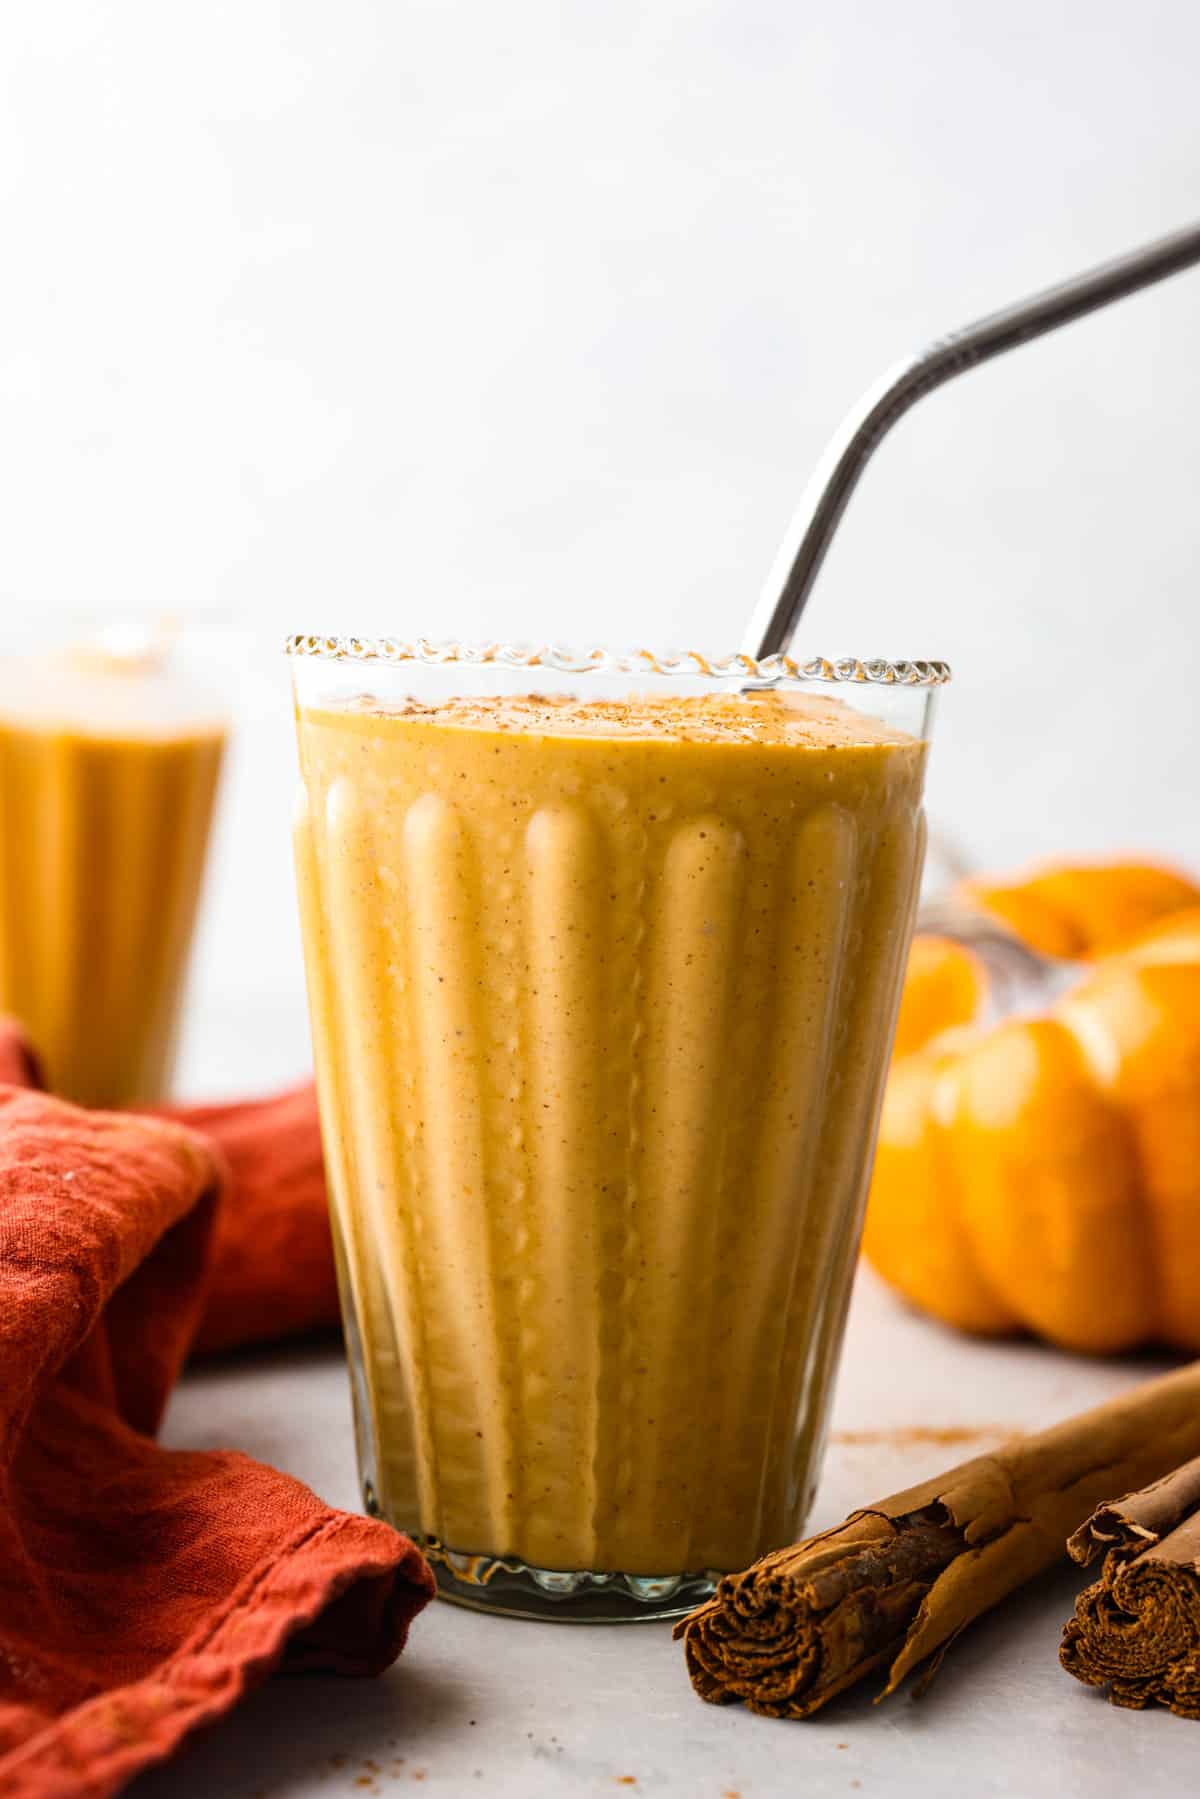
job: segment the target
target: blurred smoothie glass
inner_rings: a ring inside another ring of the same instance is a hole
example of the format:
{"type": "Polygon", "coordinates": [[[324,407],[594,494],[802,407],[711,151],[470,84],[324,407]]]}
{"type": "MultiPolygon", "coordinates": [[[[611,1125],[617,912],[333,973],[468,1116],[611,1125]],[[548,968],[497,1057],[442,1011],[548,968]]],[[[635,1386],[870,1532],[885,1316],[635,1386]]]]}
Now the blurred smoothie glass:
{"type": "Polygon", "coordinates": [[[7,646],[0,658],[0,1009],[18,1018],[32,1038],[49,1088],[86,1106],[112,1107],[162,1099],[169,1084],[183,987],[226,732],[223,711],[188,674],[186,649],[160,629],[134,622],[83,625],[65,641],[7,646]]]}
{"type": "Polygon", "coordinates": [[[424,1544],[447,1596],[508,1614],[617,1619],[680,1613],[706,1594],[716,1576],[798,1536],[815,1484],[923,854],[922,778],[940,664],[792,664],[483,648],[303,637],[290,640],[302,771],[295,848],[314,1042],[366,1503],[424,1544]]]}

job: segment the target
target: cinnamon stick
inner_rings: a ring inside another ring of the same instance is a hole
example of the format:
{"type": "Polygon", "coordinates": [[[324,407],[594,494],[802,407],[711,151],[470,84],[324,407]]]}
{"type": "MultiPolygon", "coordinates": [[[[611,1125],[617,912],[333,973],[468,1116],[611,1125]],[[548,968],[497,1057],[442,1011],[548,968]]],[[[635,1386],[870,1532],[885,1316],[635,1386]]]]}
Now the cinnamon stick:
{"type": "Polygon", "coordinates": [[[1200,1718],[1200,1460],[1199,1456],[1149,1486],[1099,1507],[1068,1542],[1069,1553],[1084,1566],[1104,1556],[1101,1578],[1078,1595],[1073,1618],[1065,1625],[1060,1651],[1062,1666],[1083,1683],[1107,1688],[1111,1703],[1139,1710],[1154,1702],[1184,1717],[1200,1718]]]}
{"type": "Polygon", "coordinates": [[[886,1694],[948,1643],[963,1627],[1063,1555],[1065,1540],[1107,1496],[1156,1479],[1200,1452],[1200,1366],[1199,1361],[1035,1435],[1021,1438],[860,1510],[831,1531],[767,1555],[745,1572],[723,1577],[714,1598],[678,1625],[693,1686],[710,1703],[744,1701],[754,1712],[805,1718],[876,1668],[887,1666],[886,1694]]]}

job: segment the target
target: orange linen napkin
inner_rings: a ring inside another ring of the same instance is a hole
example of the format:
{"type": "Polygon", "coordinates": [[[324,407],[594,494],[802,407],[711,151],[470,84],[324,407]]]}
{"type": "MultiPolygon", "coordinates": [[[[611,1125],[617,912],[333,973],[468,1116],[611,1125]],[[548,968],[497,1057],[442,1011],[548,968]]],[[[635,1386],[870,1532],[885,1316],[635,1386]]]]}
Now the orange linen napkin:
{"type": "MultiPolygon", "coordinates": [[[[200,1319],[216,1209],[229,1201],[221,1158],[203,1138],[171,1122],[93,1113],[12,1085],[0,1087],[0,1794],[5,1799],[106,1799],[146,1766],[167,1757],[189,1731],[218,1718],[275,1669],[378,1673],[398,1655],[412,1618],[434,1592],[430,1572],[413,1544],[384,1524],[331,1510],[296,1481],[235,1454],[162,1450],[152,1436],[200,1319]]],[[[20,1052],[0,1038],[0,1067],[22,1075],[20,1052]]]]}
{"type": "MultiPolygon", "coordinates": [[[[218,1216],[206,1302],[191,1350],[204,1354],[339,1326],[340,1316],[336,1274],[330,1233],[317,1106],[311,1082],[275,1098],[234,1103],[160,1108],[155,1113],[202,1132],[216,1147],[228,1168],[227,1199],[218,1216]]],[[[15,1020],[0,1018],[0,1082],[37,1087],[42,1085],[37,1057],[15,1020]]]]}
{"type": "Polygon", "coordinates": [[[29,1087],[42,1087],[41,1071],[36,1055],[15,1021],[0,1016],[0,1083],[29,1087]]]}
{"type": "Polygon", "coordinates": [[[338,1326],[340,1318],[315,1092],[310,1083],[276,1098],[231,1104],[173,1108],[164,1114],[203,1133],[218,1149],[230,1169],[228,1200],[218,1216],[211,1281],[194,1349],[202,1354],[338,1326]]]}

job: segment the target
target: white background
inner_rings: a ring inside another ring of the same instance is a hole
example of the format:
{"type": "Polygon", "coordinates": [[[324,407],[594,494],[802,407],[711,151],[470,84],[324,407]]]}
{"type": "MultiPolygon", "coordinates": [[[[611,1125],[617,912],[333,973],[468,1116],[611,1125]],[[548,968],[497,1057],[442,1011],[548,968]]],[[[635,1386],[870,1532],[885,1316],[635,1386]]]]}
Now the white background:
{"type": "MultiPolygon", "coordinates": [[[[507,0],[211,0],[201,7],[150,0],[11,0],[0,13],[0,607],[11,621],[93,604],[220,614],[248,633],[235,690],[242,717],[200,947],[193,1029],[230,1019],[228,1085],[300,1072],[307,1059],[286,843],[292,752],[276,643],[285,629],[325,628],[732,647],[812,462],[843,411],[882,367],[935,333],[1200,214],[1200,10],[1180,0],[905,0],[507,0]]],[[[1200,454],[1200,272],[964,379],[901,424],[865,480],[813,602],[803,648],[829,654],[946,655],[957,668],[933,764],[933,810],[980,861],[1003,864],[1045,852],[1144,849],[1200,859],[1194,715],[1200,454]]]]}

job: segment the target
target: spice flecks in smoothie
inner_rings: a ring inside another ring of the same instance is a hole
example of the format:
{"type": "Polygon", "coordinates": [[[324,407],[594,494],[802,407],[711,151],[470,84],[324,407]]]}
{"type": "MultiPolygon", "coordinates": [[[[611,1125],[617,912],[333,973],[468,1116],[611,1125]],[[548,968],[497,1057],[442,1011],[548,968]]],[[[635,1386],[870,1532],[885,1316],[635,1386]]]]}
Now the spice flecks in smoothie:
{"type": "Polygon", "coordinates": [[[454,728],[551,736],[664,739],[698,743],[788,744],[797,747],[861,747],[868,744],[911,743],[911,739],[835,698],[768,691],[690,695],[651,694],[621,698],[584,698],[563,694],[535,694],[484,697],[456,696],[432,705],[413,699],[388,706],[369,694],[361,695],[346,709],[360,715],[417,719],[454,728]]]}
{"type": "Polygon", "coordinates": [[[537,1567],[657,1575],[739,1567],[797,1534],[810,1496],[829,1375],[840,1334],[921,855],[923,745],[831,699],[756,692],[611,700],[539,695],[302,709],[298,725],[307,801],[298,818],[298,864],[327,1153],[369,1388],[369,1456],[381,1505],[393,1522],[465,1552],[517,1557],[537,1567]]]}

